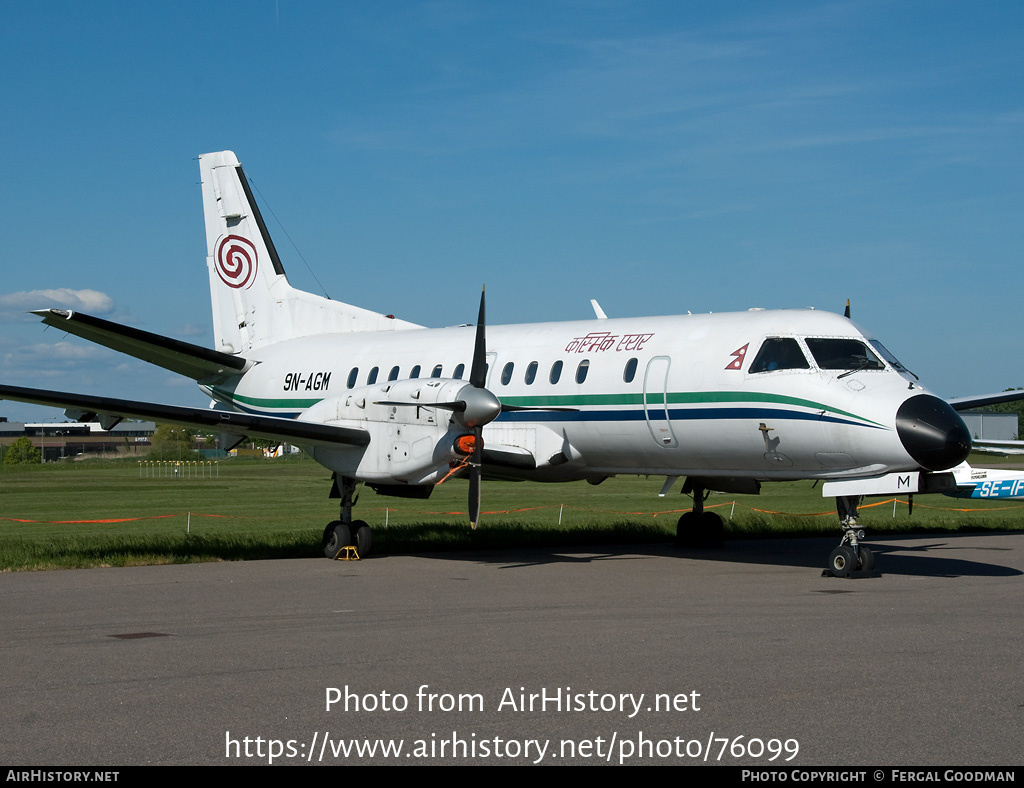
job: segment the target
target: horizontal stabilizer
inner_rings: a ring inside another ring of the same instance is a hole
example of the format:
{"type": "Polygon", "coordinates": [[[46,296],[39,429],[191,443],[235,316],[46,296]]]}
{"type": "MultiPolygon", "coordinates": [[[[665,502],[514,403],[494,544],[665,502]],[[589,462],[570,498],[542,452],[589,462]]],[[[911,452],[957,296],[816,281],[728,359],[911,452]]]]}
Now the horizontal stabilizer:
{"type": "Polygon", "coordinates": [[[248,363],[245,358],[220,352],[81,313],[57,309],[32,311],[46,324],[125,354],[130,355],[195,380],[212,382],[241,374],[247,367],[248,363]]]}
{"type": "Polygon", "coordinates": [[[361,429],[315,423],[280,417],[245,414],[221,410],[183,407],[19,387],[0,385],[0,398],[29,403],[69,409],[85,421],[98,420],[107,416],[152,420],[158,422],[277,441],[285,440],[299,444],[329,446],[347,445],[361,447],[369,444],[369,434],[361,429]]]}

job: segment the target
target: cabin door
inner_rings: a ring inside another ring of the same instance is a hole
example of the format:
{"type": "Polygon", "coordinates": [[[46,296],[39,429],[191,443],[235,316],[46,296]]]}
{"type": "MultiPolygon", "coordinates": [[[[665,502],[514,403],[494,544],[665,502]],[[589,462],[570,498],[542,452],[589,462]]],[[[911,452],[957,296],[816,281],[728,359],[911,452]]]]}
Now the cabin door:
{"type": "Polygon", "coordinates": [[[678,444],[671,425],[668,407],[668,376],[671,359],[667,356],[656,356],[649,361],[644,377],[644,408],[646,421],[653,439],[660,446],[674,449],[678,444]]]}

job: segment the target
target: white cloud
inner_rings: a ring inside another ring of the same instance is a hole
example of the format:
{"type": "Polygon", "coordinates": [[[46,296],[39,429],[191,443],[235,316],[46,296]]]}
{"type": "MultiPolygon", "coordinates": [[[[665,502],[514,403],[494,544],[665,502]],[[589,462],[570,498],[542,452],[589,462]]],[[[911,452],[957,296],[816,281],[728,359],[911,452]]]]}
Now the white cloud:
{"type": "Polygon", "coordinates": [[[38,319],[27,314],[30,310],[58,307],[95,314],[110,313],[114,307],[113,298],[102,292],[88,289],[78,290],[67,288],[25,291],[0,295],[0,322],[18,322],[38,319]]]}
{"type": "Polygon", "coordinates": [[[71,371],[90,370],[96,369],[98,364],[109,366],[111,358],[118,358],[112,351],[93,345],[63,341],[52,344],[42,343],[17,347],[2,354],[2,358],[5,381],[25,375],[44,376],[63,375],[71,371]]]}

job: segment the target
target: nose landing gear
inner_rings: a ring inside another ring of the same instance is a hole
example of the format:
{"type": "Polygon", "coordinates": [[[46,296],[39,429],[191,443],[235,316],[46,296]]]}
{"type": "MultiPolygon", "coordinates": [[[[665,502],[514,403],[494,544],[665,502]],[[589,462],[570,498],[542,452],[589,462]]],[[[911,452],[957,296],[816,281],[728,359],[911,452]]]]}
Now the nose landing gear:
{"type": "Polygon", "coordinates": [[[676,541],[678,546],[687,548],[720,547],[724,539],[724,525],[720,516],[713,512],[704,512],[704,503],[709,492],[704,487],[691,483],[689,478],[682,489],[684,493],[692,491],[693,499],[693,509],[683,514],[677,522],[676,541]]]}
{"type": "Polygon", "coordinates": [[[832,551],[829,557],[827,569],[823,573],[823,577],[849,577],[880,576],[874,569],[875,563],[874,553],[865,545],[860,544],[860,539],[864,539],[864,531],[859,528],[857,517],[857,509],[859,502],[859,496],[843,496],[836,499],[843,535],[839,546],[832,551]]]}

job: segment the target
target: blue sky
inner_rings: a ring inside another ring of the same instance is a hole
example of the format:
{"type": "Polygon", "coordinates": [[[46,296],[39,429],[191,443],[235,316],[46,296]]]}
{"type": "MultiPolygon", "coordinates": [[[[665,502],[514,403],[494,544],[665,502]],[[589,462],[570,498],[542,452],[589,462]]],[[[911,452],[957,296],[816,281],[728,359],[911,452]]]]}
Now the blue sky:
{"type": "MultiPolygon", "coordinates": [[[[65,305],[189,341],[212,344],[197,154],[230,147],[253,179],[293,285],[318,291],[307,262],[330,296],[430,326],[474,321],[480,283],[488,284],[488,319],[494,323],[586,318],[596,297],[610,317],[811,305],[839,312],[850,297],[855,317],[942,396],[982,393],[1024,384],[1014,350],[1024,265],[1024,3],[929,2],[741,3],[669,2],[13,2],[0,3],[2,185],[0,192],[0,379],[7,383],[184,404],[206,404],[193,383],[40,325],[25,310],[65,305]]],[[[60,412],[2,402],[0,414],[13,420],[55,418],[60,412]]]]}

